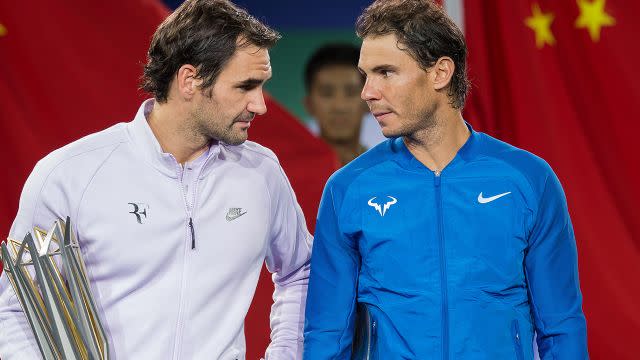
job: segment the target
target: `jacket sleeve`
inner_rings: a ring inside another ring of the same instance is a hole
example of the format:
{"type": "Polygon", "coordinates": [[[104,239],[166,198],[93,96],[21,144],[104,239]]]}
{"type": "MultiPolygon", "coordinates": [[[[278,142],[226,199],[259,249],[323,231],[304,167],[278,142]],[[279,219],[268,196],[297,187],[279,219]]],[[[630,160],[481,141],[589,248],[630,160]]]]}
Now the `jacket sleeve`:
{"type": "Polygon", "coordinates": [[[302,348],[303,344],[302,333],[304,318],[304,313],[308,282],[312,237],[307,229],[305,220],[294,193],[282,169],[278,167],[278,174],[272,177],[276,180],[269,190],[273,205],[271,209],[272,213],[271,241],[266,256],[266,266],[271,273],[275,288],[270,318],[271,334],[271,342],[266,351],[265,360],[277,360],[302,359],[302,348]]]}
{"type": "MultiPolygon", "coordinates": [[[[68,214],[68,202],[63,193],[50,176],[51,171],[40,161],[35,168],[25,183],[20,199],[18,212],[8,237],[21,242],[28,231],[32,233],[35,226],[48,230],[58,218],[64,219],[68,214]]],[[[4,360],[37,359],[41,358],[40,351],[29,324],[6,273],[3,272],[0,278],[0,358],[4,360]]]]}
{"type": "Polygon", "coordinates": [[[358,270],[360,265],[360,257],[353,239],[341,230],[340,221],[340,198],[332,188],[330,181],[324,190],[317,220],[311,265],[311,271],[306,313],[304,360],[323,359],[349,359],[351,354],[351,347],[353,338],[356,303],[358,270]]]}
{"type": "Polygon", "coordinates": [[[562,359],[588,359],[585,317],[582,310],[582,297],[579,284],[576,243],[564,193],[559,181],[550,167],[539,196],[536,214],[529,238],[529,249],[525,258],[525,268],[531,304],[536,328],[539,352],[541,360],[562,359]]]}

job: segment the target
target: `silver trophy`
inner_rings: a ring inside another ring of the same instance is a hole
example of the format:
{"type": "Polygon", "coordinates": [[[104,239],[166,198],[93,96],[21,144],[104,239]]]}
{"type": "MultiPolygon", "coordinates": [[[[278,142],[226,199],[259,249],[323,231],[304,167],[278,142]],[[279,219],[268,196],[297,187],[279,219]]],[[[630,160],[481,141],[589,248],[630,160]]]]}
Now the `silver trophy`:
{"type": "Polygon", "coordinates": [[[27,233],[22,242],[11,239],[1,245],[1,256],[5,271],[13,287],[32,329],[44,359],[66,360],[85,359],[109,359],[109,351],[104,329],[100,321],[91,292],[79,246],[71,227],[70,220],[67,216],[66,221],[58,220],[48,232],[35,227],[33,233],[27,233]]]}

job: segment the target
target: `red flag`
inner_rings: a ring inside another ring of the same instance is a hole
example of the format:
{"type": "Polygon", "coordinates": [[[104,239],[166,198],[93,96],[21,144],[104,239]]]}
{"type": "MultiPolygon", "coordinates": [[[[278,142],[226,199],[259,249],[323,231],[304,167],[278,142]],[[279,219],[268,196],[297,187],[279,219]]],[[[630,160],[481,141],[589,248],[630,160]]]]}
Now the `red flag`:
{"type": "Polygon", "coordinates": [[[17,211],[19,195],[23,184],[36,162],[50,151],[85,135],[132,118],[144,96],[136,90],[150,39],[157,25],[167,16],[167,11],[159,2],[151,1],[94,2],[70,1],[62,5],[48,0],[0,2],[0,23],[5,30],[0,35],[0,129],[3,136],[3,150],[6,172],[1,181],[3,190],[0,199],[0,226],[6,234],[17,211]]]}
{"type": "Polygon", "coordinates": [[[492,1],[466,0],[464,25],[469,51],[469,75],[474,87],[465,111],[466,118],[477,128],[539,155],[546,159],[555,170],[564,186],[577,239],[581,284],[588,327],[589,351],[593,359],[637,359],[635,339],[640,332],[640,221],[636,207],[640,200],[640,170],[635,139],[640,128],[640,90],[636,60],[640,55],[640,49],[635,38],[640,31],[640,25],[635,17],[640,11],[640,3],[620,0],[534,1],[492,1]]]}
{"type": "MultiPolygon", "coordinates": [[[[117,122],[130,121],[144,97],[137,89],[150,39],[155,29],[169,13],[159,1],[149,0],[110,1],[103,2],[69,1],[62,4],[49,1],[26,1],[0,2],[0,133],[4,135],[3,152],[6,171],[0,182],[3,191],[0,196],[0,227],[6,234],[17,211],[19,195],[25,180],[37,161],[52,150],[90,133],[103,129],[117,122]]],[[[324,183],[338,163],[331,149],[308,133],[297,120],[273,101],[268,100],[268,113],[256,119],[250,131],[250,139],[269,147],[277,154],[295,190],[310,229],[314,226],[317,208],[324,183]]],[[[268,316],[273,285],[264,273],[246,322],[247,358],[256,360],[264,351],[269,340],[268,316]]]]}

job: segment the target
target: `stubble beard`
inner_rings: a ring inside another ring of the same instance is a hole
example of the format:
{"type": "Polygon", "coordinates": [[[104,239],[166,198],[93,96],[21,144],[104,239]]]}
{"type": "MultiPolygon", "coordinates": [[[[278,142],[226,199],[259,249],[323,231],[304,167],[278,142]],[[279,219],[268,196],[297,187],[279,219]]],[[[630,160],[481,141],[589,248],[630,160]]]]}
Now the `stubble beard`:
{"type": "Polygon", "coordinates": [[[217,105],[214,111],[209,112],[199,108],[193,115],[195,127],[194,132],[196,137],[205,138],[207,142],[217,141],[231,145],[239,145],[245,142],[248,137],[248,133],[246,129],[242,129],[234,128],[235,123],[242,120],[246,121],[254,116],[248,117],[244,112],[238,115],[232,120],[226,120],[217,105]]]}
{"type": "Polygon", "coordinates": [[[409,117],[409,121],[402,126],[392,134],[385,134],[386,137],[402,137],[406,138],[410,141],[432,143],[439,127],[439,122],[435,115],[436,113],[437,105],[433,103],[421,109],[415,109],[409,117]]]}
{"type": "Polygon", "coordinates": [[[247,140],[248,136],[248,129],[245,128],[241,129],[234,129],[234,125],[238,122],[245,122],[250,121],[254,118],[255,114],[243,111],[243,112],[236,116],[228,126],[226,134],[226,140],[220,140],[226,143],[232,145],[239,145],[243,143],[247,140]]]}

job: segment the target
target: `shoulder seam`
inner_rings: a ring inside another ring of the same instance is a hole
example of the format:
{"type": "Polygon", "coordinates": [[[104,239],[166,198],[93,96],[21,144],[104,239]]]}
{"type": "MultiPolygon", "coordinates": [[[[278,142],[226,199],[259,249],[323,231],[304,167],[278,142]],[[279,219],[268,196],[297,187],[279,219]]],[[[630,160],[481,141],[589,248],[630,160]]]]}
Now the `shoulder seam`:
{"type": "MultiPolygon", "coordinates": [[[[535,188],[531,180],[524,171],[516,167],[510,163],[501,158],[494,156],[485,154],[484,156],[493,160],[498,161],[504,164],[515,171],[523,177],[526,181],[528,185],[533,198],[535,198],[535,208],[531,208],[532,213],[532,217],[534,224],[539,214],[539,207],[540,201],[543,195],[546,188],[549,177],[549,173],[547,172],[544,173],[544,184],[542,188],[542,192],[539,194],[536,193],[535,188]]],[[[539,158],[548,166],[549,166],[544,159],[539,158]]],[[[538,157],[530,152],[526,152],[534,156],[538,157]]],[[[519,149],[522,151],[527,151],[525,150],[519,149]]]]}
{"type": "Polygon", "coordinates": [[[124,142],[119,142],[109,153],[95,170],[88,181],[83,190],[80,198],[78,202],[76,211],[75,222],[74,226],[77,234],[77,228],[79,221],[79,217],[80,207],[84,198],[85,193],[90,186],[94,179],[96,175],[113,154],[124,142]]]}
{"type": "MultiPolygon", "coordinates": [[[[375,167],[380,165],[388,161],[395,162],[391,159],[386,159],[384,160],[376,163],[369,167],[363,168],[363,170],[359,172],[356,176],[352,177],[350,181],[344,183],[344,189],[345,189],[344,193],[346,194],[348,188],[354,183],[361,177],[364,176],[363,174],[368,171],[375,167]]],[[[342,203],[340,207],[340,208],[335,210],[339,211],[340,213],[342,207],[342,203]]],[[[332,195],[332,201],[334,205],[334,209],[335,207],[335,203],[332,195]]],[[[334,180],[332,188],[334,187],[335,182],[334,180]]]]}
{"type": "Polygon", "coordinates": [[[532,194],[535,194],[535,189],[529,177],[522,170],[514,166],[508,162],[501,158],[491,155],[484,154],[485,158],[486,157],[504,164],[515,171],[523,177],[526,181],[532,194]]]}
{"type": "Polygon", "coordinates": [[[271,160],[278,165],[280,165],[279,161],[276,156],[274,152],[270,149],[259,144],[254,142],[256,144],[260,146],[274,154],[274,156],[269,155],[271,154],[261,152],[255,149],[249,148],[251,147],[245,146],[243,149],[259,155],[269,159],[271,160]]]}
{"type": "MultiPolygon", "coordinates": [[[[105,145],[101,146],[77,153],[70,156],[61,160],[56,164],[51,169],[46,176],[39,190],[38,195],[35,202],[36,206],[33,211],[32,216],[30,222],[31,226],[34,223],[38,208],[40,205],[40,201],[42,193],[48,182],[51,176],[56,170],[60,166],[64,163],[72,159],[90,152],[97,151],[111,146],[119,147],[121,143],[126,141],[118,141],[120,142],[112,143],[105,145]]],[[[111,151],[107,157],[109,157],[112,152],[111,151]]]]}

